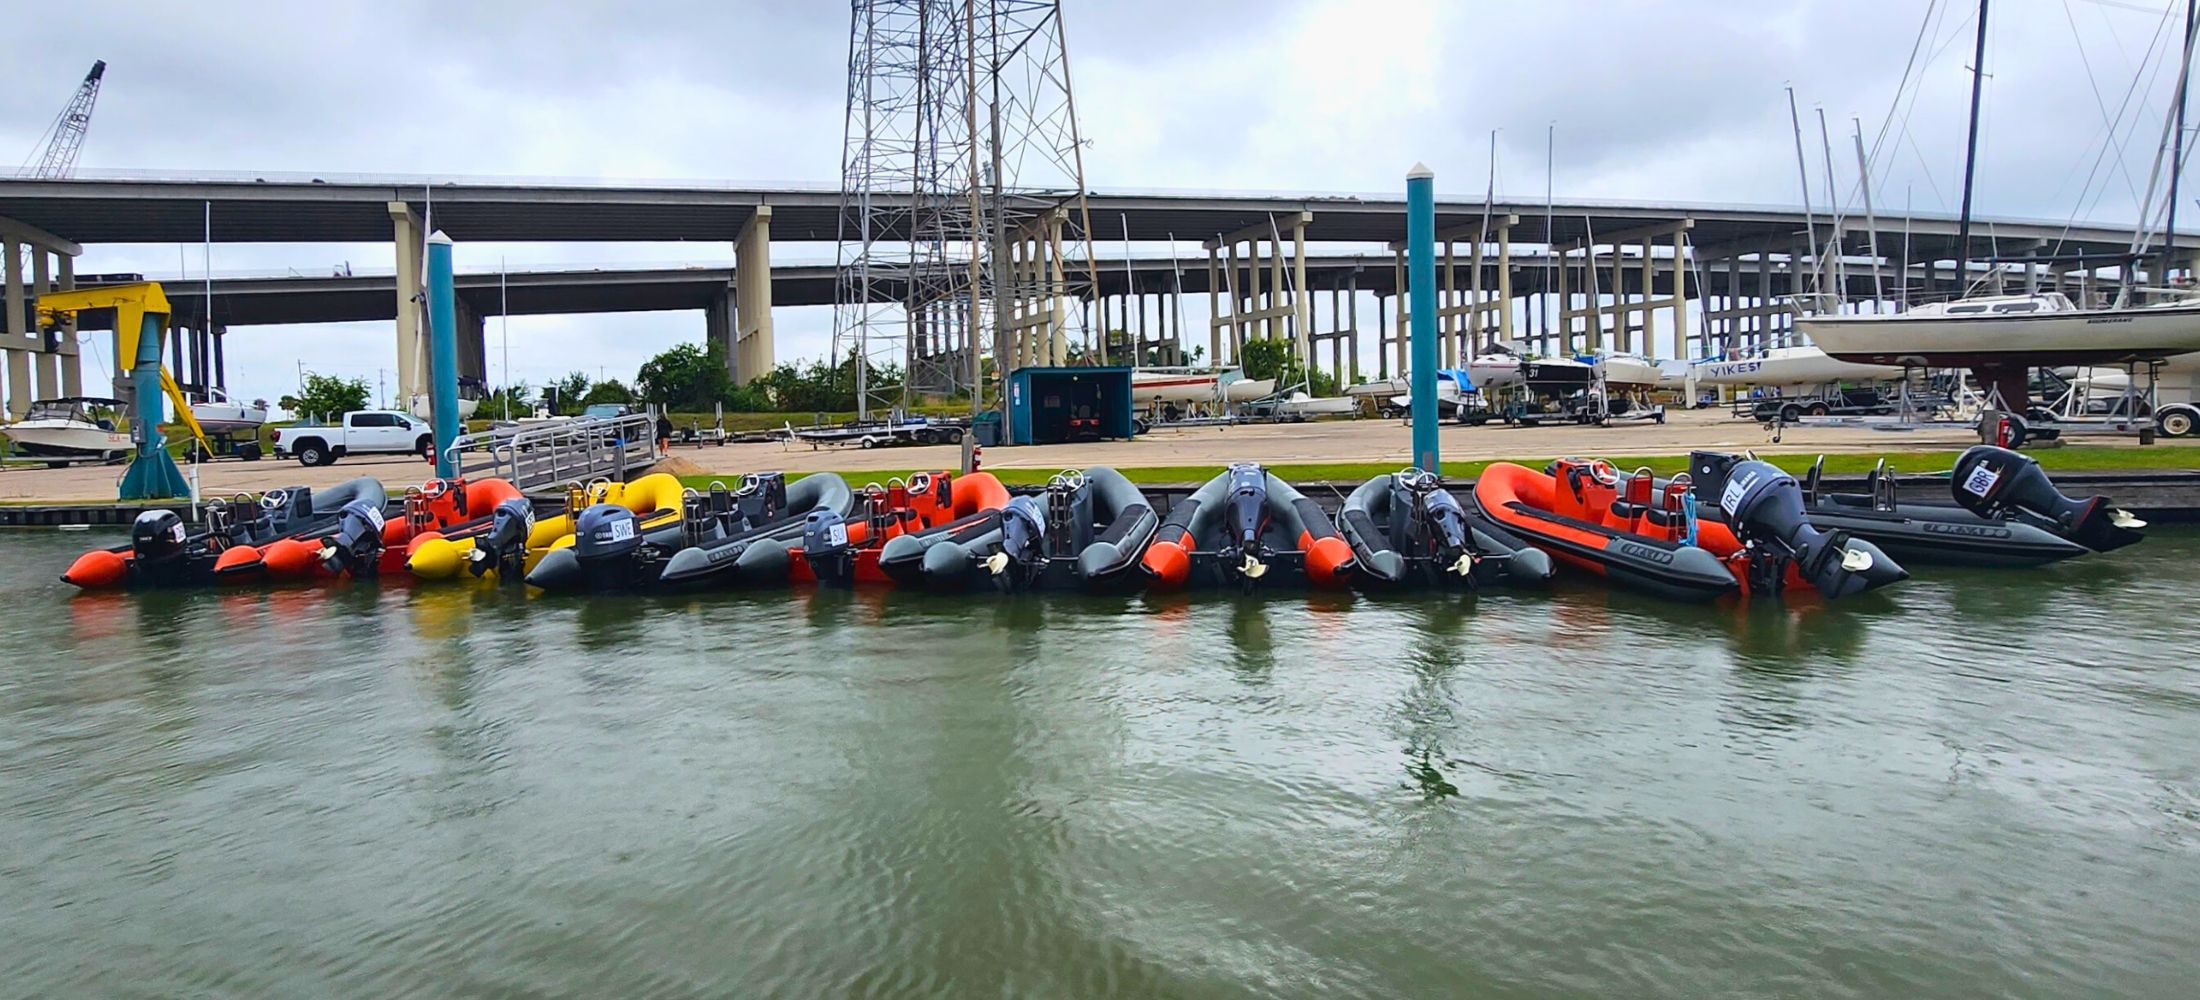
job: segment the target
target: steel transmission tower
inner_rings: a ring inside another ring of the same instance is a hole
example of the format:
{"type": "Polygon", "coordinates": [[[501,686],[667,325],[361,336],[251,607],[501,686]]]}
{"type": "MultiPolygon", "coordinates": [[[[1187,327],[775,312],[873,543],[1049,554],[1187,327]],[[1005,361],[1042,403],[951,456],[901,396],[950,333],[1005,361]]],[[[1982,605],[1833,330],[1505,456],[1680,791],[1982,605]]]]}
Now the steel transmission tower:
{"type": "Polygon", "coordinates": [[[34,178],[67,178],[72,174],[86,135],[106,66],[102,59],[94,63],[61,113],[43,136],[42,153],[34,153],[38,158],[37,165],[24,172],[34,178]]]}
{"type": "Polygon", "coordinates": [[[1031,363],[1067,363],[1072,326],[1092,358],[1089,332],[1082,329],[1082,311],[1066,306],[1092,282],[1082,162],[1059,0],[853,0],[832,356],[837,364],[855,354],[859,416],[918,395],[970,391],[974,411],[983,406],[982,356],[995,356],[998,373],[1031,363]],[[1068,244],[1086,249],[1081,275],[1063,259],[1068,244]]]}

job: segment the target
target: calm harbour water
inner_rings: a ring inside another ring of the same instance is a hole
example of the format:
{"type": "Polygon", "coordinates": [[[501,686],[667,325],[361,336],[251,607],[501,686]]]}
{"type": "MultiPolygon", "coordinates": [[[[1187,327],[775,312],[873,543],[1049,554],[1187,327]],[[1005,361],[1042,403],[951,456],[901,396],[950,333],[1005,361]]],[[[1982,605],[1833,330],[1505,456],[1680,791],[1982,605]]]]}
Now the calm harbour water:
{"type": "Polygon", "coordinates": [[[2032,573],[1923,569],[1905,586],[1838,605],[1686,608],[1579,584],[1529,596],[956,600],[901,593],[783,592],[677,599],[534,599],[488,588],[395,586],[74,597],[54,576],[94,534],[0,534],[0,995],[1127,996],[2192,996],[2200,963],[2200,531],[2166,530],[2134,550],[2032,573]]]}

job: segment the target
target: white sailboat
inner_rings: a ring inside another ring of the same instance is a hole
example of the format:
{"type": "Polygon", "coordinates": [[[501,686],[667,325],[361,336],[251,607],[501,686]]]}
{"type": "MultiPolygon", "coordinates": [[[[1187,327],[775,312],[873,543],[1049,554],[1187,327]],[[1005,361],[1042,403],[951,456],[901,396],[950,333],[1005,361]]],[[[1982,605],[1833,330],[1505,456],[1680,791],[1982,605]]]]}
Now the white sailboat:
{"type": "Polygon", "coordinates": [[[1623,390],[1655,388],[1664,377],[1664,372],[1657,364],[1638,355],[1621,353],[1607,353],[1597,355],[1594,365],[1597,374],[1608,386],[1623,390]]]}
{"type": "Polygon", "coordinates": [[[253,433],[266,423],[268,414],[266,406],[230,399],[222,390],[209,390],[209,398],[193,402],[191,406],[192,415],[204,430],[210,433],[253,433]]]}
{"type": "Polygon", "coordinates": [[[1348,397],[1313,397],[1304,392],[1293,391],[1285,398],[1275,404],[1274,411],[1277,415],[1297,418],[1346,415],[1353,413],[1357,406],[1357,401],[1348,397]]]}
{"type": "Polygon", "coordinates": [[[1398,377],[1369,380],[1345,388],[1344,395],[1354,398],[1371,397],[1380,400],[1411,391],[1410,379],[1402,376],[1398,377]]]}
{"type": "Polygon", "coordinates": [[[1774,348],[1734,358],[1699,362],[1692,366],[1696,382],[1703,385],[1780,387],[1898,379],[1904,375],[1903,368],[1873,364],[1862,364],[1834,359],[1818,347],[1795,345],[1774,348]]]}
{"type": "MultiPolygon", "coordinates": [[[[2006,404],[2022,410],[2026,394],[2024,370],[2041,366],[2148,363],[2200,349],[2200,298],[2187,296],[2149,305],[2084,310],[2057,291],[2033,294],[1985,296],[1918,305],[1899,313],[1801,316],[1796,326],[1828,355],[1843,362],[1884,365],[1970,367],[2004,397],[2006,404]]],[[[1968,270],[1973,186],[1987,28],[1987,1],[1981,0],[1978,10],[1968,142],[1957,248],[1959,271],[1968,270]]],[[[2165,244],[2175,246],[2175,207],[2184,153],[2183,108],[2187,93],[2194,26],[2188,9],[2184,48],[2173,110],[2175,127],[2166,129],[2164,146],[2170,163],[2165,244]]],[[[2153,233],[2147,222],[2133,241],[2134,260],[2153,233]]],[[[2151,211],[2154,178],[2150,176],[2147,204],[2151,211]]],[[[2127,265],[2124,292],[2129,295],[2131,274],[2127,265]]]]}
{"type": "Polygon", "coordinates": [[[1142,368],[1133,372],[1133,398],[1139,404],[1241,403],[1261,398],[1275,393],[1275,379],[1246,379],[1238,369],[1215,369],[1172,368],[1142,368]]]}
{"type": "Polygon", "coordinates": [[[2117,364],[2154,361],[2200,349],[2200,299],[2147,306],[2088,310],[2079,308],[2060,292],[2026,295],[1979,297],[1917,306],[1904,313],[1798,317],[1797,324],[1827,355],[1840,360],[1867,364],[1947,367],[2117,364]]]}

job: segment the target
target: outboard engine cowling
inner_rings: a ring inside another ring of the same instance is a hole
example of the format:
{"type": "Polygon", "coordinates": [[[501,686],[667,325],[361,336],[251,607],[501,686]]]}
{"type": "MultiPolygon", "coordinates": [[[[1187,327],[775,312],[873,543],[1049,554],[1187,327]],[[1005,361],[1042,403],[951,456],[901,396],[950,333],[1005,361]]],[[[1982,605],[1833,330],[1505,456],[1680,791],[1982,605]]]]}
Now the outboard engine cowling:
{"type": "Polygon", "coordinates": [[[1261,535],[1267,519],[1266,505],[1268,499],[1265,470],[1260,465],[1240,463],[1228,466],[1229,488],[1226,501],[1232,542],[1241,553],[1250,557],[1259,557],[1261,548],[1261,535]]]}
{"type": "Polygon", "coordinates": [[[1907,578],[1906,572],[1868,542],[1851,539],[1843,532],[1821,533],[1809,522],[1797,480],[1769,463],[1752,459],[1735,462],[1725,468],[1717,502],[1738,537],[1754,549],[1766,549],[1783,558],[1793,560],[1799,574],[1828,598],[1843,597],[1907,578]]]}
{"type": "Polygon", "coordinates": [[[380,505],[367,500],[353,500],[339,510],[337,531],[325,543],[320,554],[323,567],[332,573],[352,576],[373,575],[377,572],[383,544],[384,515],[380,505]]]}
{"type": "Polygon", "coordinates": [[[1420,515],[1415,525],[1424,536],[1417,541],[1423,552],[1432,557],[1438,568],[1465,577],[1471,576],[1475,554],[1464,508],[1449,491],[1437,487],[1420,491],[1416,499],[1420,515]]]}
{"type": "Polygon", "coordinates": [[[846,518],[833,510],[819,509],[805,514],[801,541],[804,560],[819,581],[846,581],[853,571],[854,550],[850,543],[850,534],[846,518]]]}
{"type": "Polygon", "coordinates": [[[614,504],[601,504],[584,509],[577,521],[574,546],[577,556],[584,559],[632,555],[642,544],[639,522],[633,511],[614,504]]]}
{"type": "Polygon", "coordinates": [[[151,583],[172,583],[180,581],[186,568],[189,549],[187,528],[181,518],[172,510],[158,509],[144,511],[133,521],[131,533],[132,567],[141,578],[151,583]]]}
{"type": "Polygon", "coordinates": [[[489,531],[476,539],[469,557],[468,571],[477,578],[493,570],[498,573],[500,581],[519,582],[523,576],[527,539],[534,529],[535,518],[532,504],[524,498],[510,498],[499,503],[492,513],[492,523],[489,531]]]}
{"type": "Polygon", "coordinates": [[[813,510],[804,517],[802,540],[805,555],[810,558],[835,554],[847,548],[849,543],[849,535],[845,519],[834,510],[813,510]]]}
{"type": "Polygon", "coordinates": [[[1031,496],[1017,496],[1002,509],[1002,539],[1000,552],[986,560],[993,575],[1000,578],[1013,565],[1023,569],[1044,556],[1047,532],[1047,513],[1039,499],[1031,496]]]}
{"type": "Polygon", "coordinates": [[[576,519],[572,545],[550,549],[526,575],[526,583],[549,591],[574,592],[586,589],[617,589],[633,578],[639,561],[636,557],[643,541],[638,519],[632,511],[615,504],[598,504],[584,508],[576,519]]]}
{"type": "Polygon", "coordinates": [[[2011,450],[1989,445],[1972,446],[1959,457],[1953,470],[1953,492],[1956,503],[1983,517],[1999,517],[2014,513],[2024,515],[2046,530],[2100,553],[2142,541],[2145,522],[2112,505],[2107,497],[2097,495],[2081,501],[2060,493],[2035,459],[2011,450]]]}

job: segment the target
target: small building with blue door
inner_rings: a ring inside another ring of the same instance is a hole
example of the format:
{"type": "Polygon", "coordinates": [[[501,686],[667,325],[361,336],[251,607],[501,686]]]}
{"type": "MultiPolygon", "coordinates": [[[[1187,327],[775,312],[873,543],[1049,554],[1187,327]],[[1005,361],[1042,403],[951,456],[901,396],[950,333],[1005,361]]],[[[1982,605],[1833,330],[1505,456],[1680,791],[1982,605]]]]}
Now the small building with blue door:
{"type": "Polygon", "coordinates": [[[1113,439],[1128,439],[1134,434],[1132,372],[1130,367],[1051,367],[1031,366],[1014,370],[1009,376],[1008,419],[1012,442],[1019,444],[1046,444],[1113,439]]]}

